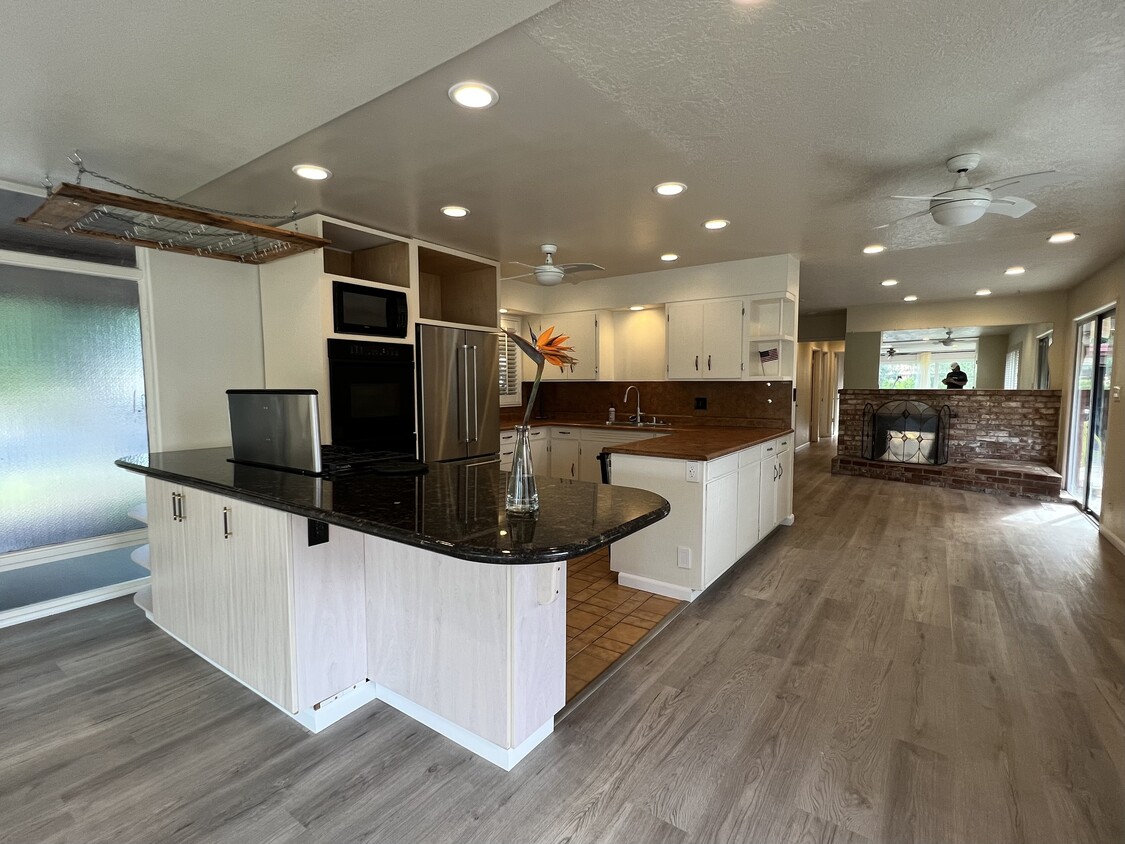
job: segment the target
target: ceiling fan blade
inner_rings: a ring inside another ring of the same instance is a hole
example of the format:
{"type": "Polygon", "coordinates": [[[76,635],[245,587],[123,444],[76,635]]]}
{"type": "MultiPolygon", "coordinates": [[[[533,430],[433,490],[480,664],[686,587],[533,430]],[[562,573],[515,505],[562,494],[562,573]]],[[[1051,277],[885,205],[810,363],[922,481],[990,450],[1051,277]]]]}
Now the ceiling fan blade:
{"type": "Polygon", "coordinates": [[[594,271],[601,271],[606,268],[593,263],[569,263],[567,264],[556,264],[556,268],[560,269],[568,275],[579,272],[594,271]]]}
{"type": "Polygon", "coordinates": [[[998,199],[994,198],[986,209],[986,213],[1000,214],[1014,218],[1018,218],[1033,210],[1037,207],[1035,203],[1021,197],[1006,196],[998,199]]]}
{"type": "Polygon", "coordinates": [[[994,194],[999,193],[1003,190],[1018,185],[1021,190],[1033,189],[1037,187],[1068,181],[1066,176],[1053,170],[1048,170],[999,179],[980,185],[973,186],[977,188],[985,188],[992,190],[994,194]]]}
{"type": "Polygon", "coordinates": [[[502,280],[515,280],[527,278],[534,276],[534,273],[525,273],[520,275],[503,277],[502,280]]]}
{"type": "Polygon", "coordinates": [[[888,223],[873,227],[876,229],[881,229],[886,228],[896,223],[904,221],[909,219],[927,215],[930,214],[930,209],[928,208],[911,214],[888,223]]]}
{"type": "Polygon", "coordinates": [[[537,268],[533,265],[530,265],[520,261],[508,261],[507,263],[520,265],[528,268],[533,270],[537,268]]]}
{"type": "Polygon", "coordinates": [[[894,195],[889,198],[905,200],[929,201],[933,199],[933,196],[912,196],[898,195],[894,195]]]}

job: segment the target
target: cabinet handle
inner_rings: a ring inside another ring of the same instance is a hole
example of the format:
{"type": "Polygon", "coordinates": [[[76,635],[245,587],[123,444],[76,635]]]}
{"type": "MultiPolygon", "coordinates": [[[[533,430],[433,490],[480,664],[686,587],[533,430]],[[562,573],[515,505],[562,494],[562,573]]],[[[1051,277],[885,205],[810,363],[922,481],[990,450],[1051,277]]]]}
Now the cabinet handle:
{"type": "Polygon", "coordinates": [[[709,355],[707,357],[707,365],[708,371],[711,371],[712,365],[711,359],[712,357],[713,356],[709,355]]]}
{"type": "Polygon", "coordinates": [[[695,370],[699,372],[699,355],[695,355],[695,370]]]}
{"type": "Polygon", "coordinates": [[[778,471],[778,477],[779,479],[783,476],[784,472],[783,466],[779,464],[778,471]]]}
{"type": "Polygon", "coordinates": [[[773,481],[777,481],[779,477],[778,472],[778,467],[775,463],[773,477],[773,481]]]}
{"type": "Polygon", "coordinates": [[[228,507],[223,507],[223,538],[228,539],[232,536],[232,532],[230,528],[230,517],[231,509],[228,507]]]}
{"type": "Polygon", "coordinates": [[[172,515],[173,521],[183,521],[180,515],[179,500],[179,493],[172,492],[171,497],[172,515]]]}
{"type": "Polygon", "coordinates": [[[575,475],[575,465],[572,461],[572,465],[570,471],[572,479],[575,475]]]}

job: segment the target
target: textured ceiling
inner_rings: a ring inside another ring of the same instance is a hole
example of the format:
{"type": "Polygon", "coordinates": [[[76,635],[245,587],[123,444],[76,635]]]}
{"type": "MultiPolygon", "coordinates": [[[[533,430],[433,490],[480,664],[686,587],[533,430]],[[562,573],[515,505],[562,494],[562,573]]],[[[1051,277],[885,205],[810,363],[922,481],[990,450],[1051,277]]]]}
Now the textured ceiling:
{"type": "Polygon", "coordinates": [[[301,2],[197,0],[181,3],[123,0],[85,4],[70,0],[0,1],[0,16],[5,28],[0,56],[0,178],[36,185],[47,171],[56,179],[73,176],[65,157],[78,147],[91,168],[159,192],[178,196],[370,100],[546,8],[554,0],[396,0],[374,3],[357,0],[307,0],[301,2]]]}
{"type": "MultiPolygon", "coordinates": [[[[567,0],[400,86],[369,84],[367,103],[315,129],[342,104],[323,109],[317,96],[288,97],[232,115],[212,122],[198,106],[158,138],[118,139],[133,158],[113,158],[115,170],[137,180],[181,157],[218,172],[253,157],[245,154],[272,129],[258,157],[191,194],[196,201],[260,210],[301,206],[506,260],[538,261],[541,242],[558,242],[560,261],[595,261],[611,276],[660,269],[659,254],[675,250],[685,266],[793,251],[801,260],[803,312],[898,300],[910,292],[925,300],[964,298],[985,285],[997,296],[1069,286],[1121,254],[1125,207],[1125,7],[1119,0],[1068,0],[1046,3],[951,0],[781,0],[739,7],[726,0],[567,0]],[[984,153],[978,180],[1056,167],[1067,174],[1065,182],[1027,194],[1041,207],[1018,220],[991,215],[970,226],[947,230],[922,217],[876,233],[872,227],[918,209],[888,195],[931,193],[951,186],[944,159],[964,150],[984,153]],[[479,114],[456,109],[444,95],[449,84],[464,78],[484,78],[502,93],[498,106],[479,114]],[[321,162],[337,174],[327,184],[296,183],[288,168],[301,159],[321,162]],[[675,200],[658,198],[649,188],[665,178],[685,181],[690,189],[675,200]],[[1074,227],[1083,237],[1070,246],[1047,246],[1048,231],[1074,227]],[[472,208],[470,217],[455,222],[437,214],[449,202],[472,208]],[[726,232],[706,233],[699,223],[716,215],[734,221],[726,232]],[[882,256],[862,256],[859,249],[879,237],[890,247],[882,256]],[[229,132],[231,147],[206,148],[195,135],[224,139],[229,132]],[[292,113],[288,128],[271,124],[273,108],[292,113]],[[1029,268],[1023,277],[1002,275],[1011,263],[1029,268]],[[895,289],[878,286],[888,276],[900,279],[895,289]]],[[[373,57],[411,42],[395,36],[405,24],[385,13],[378,26],[341,28],[336,37],[373,57]]],[[[280,48],[293,77],[309,78],[319,54],[280,48]]],[[[254,64],[229,49],[224,81],[254,64]]],[[[122,92],[149,105],[140,82],[122,92]]],[[[11,145],[3,137],[0,127],[0,177],[11,145]]],[[[63,103],[77,109],[88,83],[63,103]]],[[[81,80],[107,71],[95,60],[81,80]]],[[[336,98],[334,85],[320,85],[319,95],[336,98]]],[[[288,32],[267,32],[289,45],[288,32]]],[[[185,33],[176,44],[201,40],[185,33]]],[[[460,16],[461,3],[444,12],[460,16]]]]}

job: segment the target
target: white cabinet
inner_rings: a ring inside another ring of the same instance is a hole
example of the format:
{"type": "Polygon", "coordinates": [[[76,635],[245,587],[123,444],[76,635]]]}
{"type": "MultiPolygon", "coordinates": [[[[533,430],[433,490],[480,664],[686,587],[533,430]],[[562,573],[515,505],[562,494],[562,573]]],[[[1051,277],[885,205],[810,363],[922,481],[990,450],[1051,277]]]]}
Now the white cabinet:
{"type": "Polygon", "coordinates": [[[737,552],[739,503],[738,499],[739,475],[737,469],[708,482],[705,486],[704,509],[703,586],[707,587],[726,571],[741,556],[737,552]]]}
{"type": "Polygon", "coordinates": [[[791,524],[792,508],[792,467],[793,463],[792,436],[790,435],[766,443],[763,447],[763,458],[761,462],[759,514],[759,538],[764,538],[779,524],[783,522],[791,524]]]}
{"type": "MultiPolygon", "coordinates": [[[[573,367],[561,368],[548,365],[544,368],[543,380],[570,380],[577,381],[614,380],[613,320],[611,311],[579,311],[528,316],[528,321],[537,336],[545,329],[553,328],[552,335],[564,334],[570,338],[565,344],[575,349],[571,353],[578,361],[573,367]]],[[[526,366],[525,380],[534,379],[534,367],[526,366]]]]}
{"type": "MultiPolygon", "coordinates": [[[[547,430],[542,428],[533,428],[529,433],[533,469],[535,474],[550,475],[550,451],[549,446],[550,440],[547,430]]],[[[516,443],[516,433],[512,428],[500,432],[500,468],[504,471],[510,471],[514,455],[516,443]]]]}
{"type": "Polygon", "coordinates": [[[669,303],[667,307],[667,338],[668,360],[667,371],[669,379],[739,379],[743,368],[742,345],[744,311],[742,299],[720,299],[697,302],[669,303]]]}
{"type": "Polygon", "coordinates": [[[752,548],[759,540],[760,504],[761,453],[759,446],[741,452],[738,473],[736,532],[735,553],[739,558],[752,548]]]}
{"type": "Polygon", "coordinates": [[[550,453],[550,475],[555,478],[572,479],[579,479],[580,443],[580,431],[576,428],[556,428],[551,430],[550,453]]]}
{"type": "Polygon", "coordinates": [[[363,572],[362,535],[333,527],[330,542],[309,546],[307,520],[277,510],[146,477],[149,510],[154,622],[269,700],[292,712],[303,710],[362,680],[366,661],[362,594],[363,572]]]}
{"type": "Polygon", "coordinates": [[[796,371],[797,307],[795,297],[790,294],[782,296],[756,297],[747,300],[745,320],[746,360],[745,374],[748,380],[795,379],[796,371]]]}

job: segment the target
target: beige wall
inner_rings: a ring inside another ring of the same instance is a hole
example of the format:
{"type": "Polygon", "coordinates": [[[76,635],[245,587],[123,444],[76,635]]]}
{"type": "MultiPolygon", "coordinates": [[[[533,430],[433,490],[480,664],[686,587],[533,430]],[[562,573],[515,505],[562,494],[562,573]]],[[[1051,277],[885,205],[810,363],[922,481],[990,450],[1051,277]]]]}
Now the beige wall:
{"type": "Polygon", "coordinates": [[[799,334],[798,338],[800,342],[844,340],[847,329],[847,310],[840,310],[810,315],[803,315],[800,319],[799,334]]]}
{"type": "MultiPolygon", "coordinates": [[[[1037,323],[1023,326],[1011,332],[1009,336],[1008,350],[1020,349],[1019,389],[1036,389],[1037,377],[1038,340],[1044,334],[1053,330],[1053,323],[1037,323]]],[[[1052,381],[1056,384],[1060,383],[1060,373],[1052,373],[1052,381]]]]}
{"type": "Polygon", "coordinates": [[[879,364],[881,331],[873,331],[855,332],[849,331],[846,335],[845,345],[846,349],[844,384],[844,389],[877,389],[879,385],[879,364]]]}
{"type": "Polygon", "coordinates": [[[801,446],[809,442],[813,412],[820,411],[820,436],[827,436],[836,415],[836,353],[844,350],[844,341],[824,341],[818,342],[798,343],[797,348],[796,375],[796,405],[794,409],[794,425],[796,445],[801,446]],[[824,352],[824,386],[820,396],[815,396],[812,383],[813,355],[815,351],[824,352]],[[813,399],[819,399],[815,407],[813,399]]]}
{"type": "Polygon", "coordinates": [[[139,250],[146,272],[142,287],[142,329],[144,336],[151,451],[165,451],[230,445],[225,389],[264,387],[264,364],[258,267],[152,250],[139,250]]]}
{"type": "MultiPolygon", "coordinates": [[[[1116,303],[1120,325],[1121,305],[1125,302],[1125,257],[1114,262],[1067,292],[1065,310],[1067,317],[1065,325],[1056,324],[1056,345],[1065,359],[1057,371],[1061,373],[1059,382],[1063,392],[1063,410],[1060,437],[1060,454],[1064,455],[1062,465],[1065,470],[1069,456],[1069,424],[1074,385],[1075,360],[1077,341],[1077,319],[1116,303]]],[[[1125,553],[1125,398],[1110,403],[1105,459],[1105,477],[1101,518],[1101,532],[1112,537],[1125,553]]],[[[1114,367],[1111,376],[1111,383],[1125,391],[1125,366],[1122,361],[1119,331],[1115,343],[1114,367]]]]}
{"type": "Polygon", "coordinates": [[[981,336],[978,340],[977,357],[977,373],[974,388],[995,390],[1004,388],[1004,378],[1005,358],[1008,350],[1009,334],[981,336]]]}

